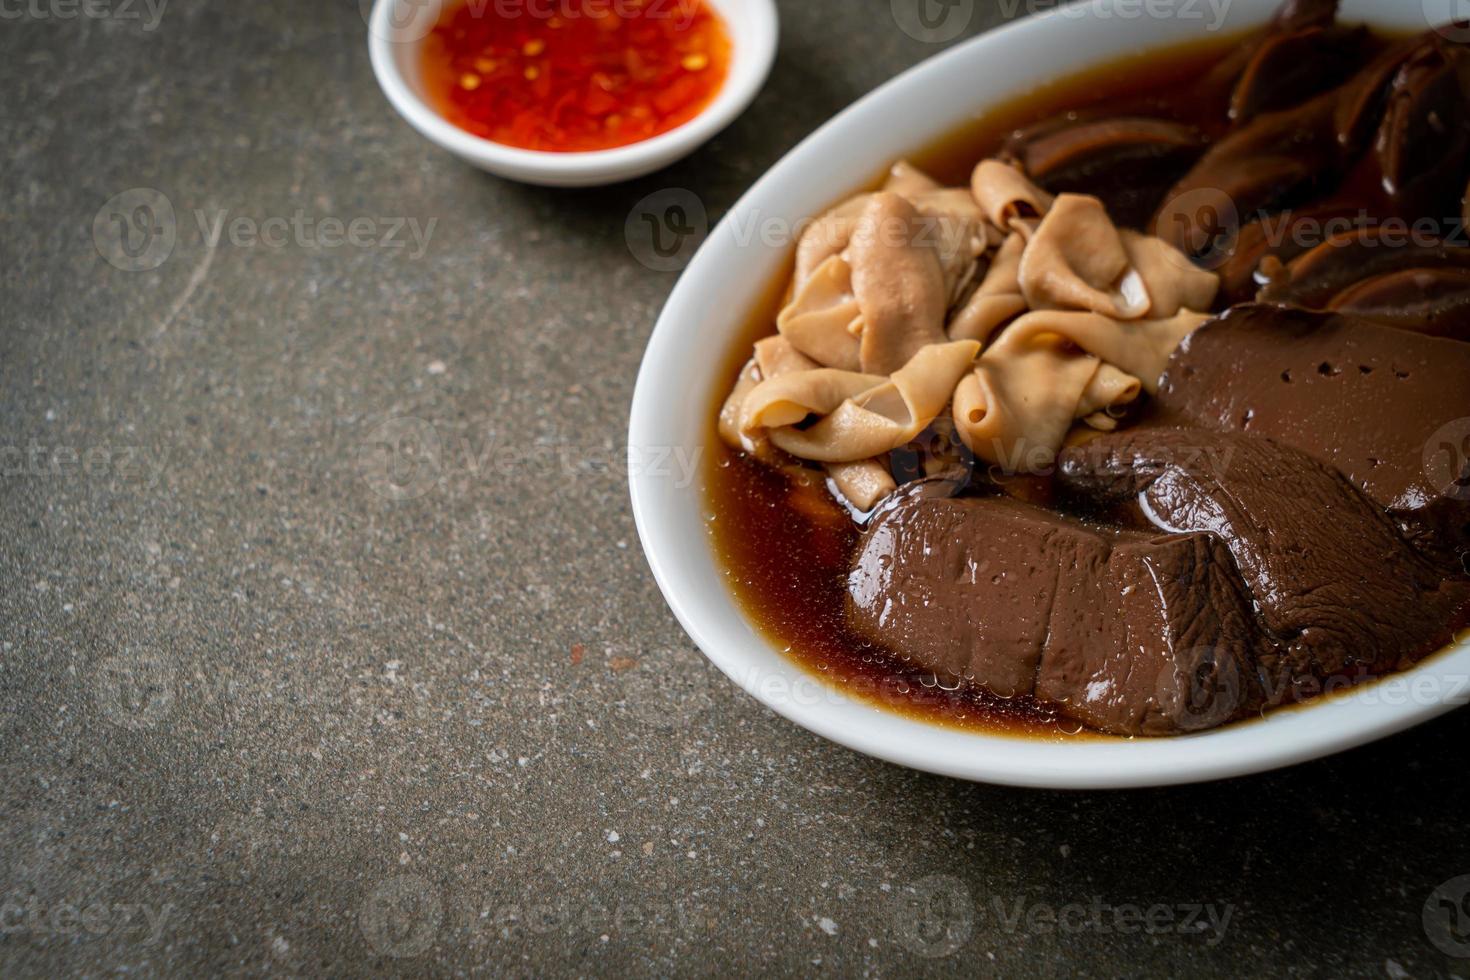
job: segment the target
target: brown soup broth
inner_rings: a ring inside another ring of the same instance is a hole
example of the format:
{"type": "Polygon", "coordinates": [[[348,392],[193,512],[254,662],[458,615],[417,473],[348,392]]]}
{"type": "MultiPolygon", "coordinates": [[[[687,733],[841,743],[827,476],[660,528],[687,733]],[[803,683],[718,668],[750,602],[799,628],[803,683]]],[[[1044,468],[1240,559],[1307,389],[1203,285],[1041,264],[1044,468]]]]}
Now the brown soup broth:
{"type": "MultiPolygon", "coordinates": [[[[958,728],[1034,738],[1103,738],[1029,697],[1003,699],[977,688],[944,689],[933,673],[906,663],[903,657],[855,635],[845,623],[846,572],[862,531],[820,486],[799,488],[787,477],[725,446],[714,427],[720,407],[757,339],[775,332],[775,318],[786,296],[787,272],[764,290],[728,353],[722,383],[707,411],[710,424],[704,476],[710,538],[737,600],[750,620],[790,658],[844,692],[905,715],[958,728]]],[[[1192,124],[1213,140],[1225,129],[1228,88],[1205,84],[1209,72],[1241,42],[1242,35],[1196,42],[1130,57],[1065,78],[1008,101],[955,132],[909,154],[907,158],[948,185],[965,185],[976,161],[995,154],[1014,131],[1065,114],[1144,115],[1192,124]]],[[[1129,187],[1091,188],[1109,207],[1128,204],[1129,187]]],[[[865,188],[846,188],[830,205],[865,188]]],[[[873,187],[880,185],[883,174],[874,174],[873,187]]]]}

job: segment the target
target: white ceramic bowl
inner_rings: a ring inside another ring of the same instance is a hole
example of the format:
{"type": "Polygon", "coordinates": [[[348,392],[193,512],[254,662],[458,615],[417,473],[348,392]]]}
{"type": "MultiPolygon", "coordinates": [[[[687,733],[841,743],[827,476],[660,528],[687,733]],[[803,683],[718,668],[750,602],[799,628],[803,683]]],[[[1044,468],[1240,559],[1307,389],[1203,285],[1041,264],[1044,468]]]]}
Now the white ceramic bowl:
{"type": "MultiPolygon", "coordinates": [[[[846,696],[784,656],[745,618],[724,581],[705,530],[707,508],[701,484],[690,486],[666,460],[694,458],[706,449],[707,413],[733,338],[762,288],[789,262],[789,248],[764,246],[750,231],[768,221],[798,221],[868,182],[893,160],[951,131],[989,106],[1053,78],[1140,51],[1201,36],[1217,4],[1180,3],[1205,19],[1148,17],[1158,4],[1124,0],[1098,0],[1030,18],[957,46],[902,75],[850,107],[802,143],[756,184],[714,230],[678,283],[653,332],[637,383],[630,424],[632,502],[637,526],[656,580],[680,622],[712,662],[751,694],[785,717],[844,746],[909,767],[973,780],[1051,788],[1120,788],[1183,783],[1247,774],[1296,763],[1383,737],[1470,701],[1470,642],[1463,643],[1394,678],[1220,731],[1170,739],[1048,741],[973,733],[925,723],[846,696]]],[[[1418,0],[1348,0],[1343,18],[1407,30],[1425,30],[1425,13],[1418,0]]],[[[1240,30],[1267,20],[1279,0],[1231,0],[1222,30],[1240,30]]],[[[1449,19],[1448,5],[1441,16],[1427,0],[1422,4],[1438,24],[1449,19]]]]}
{"type": "Polygon", "coordinates": [[[419,64],[420,45],[450,0],[375,0],[368,18],[370,59],[376,78],[392,106],[419,134],[478,168],[517,181],[550,186],[593,186],[625,181],[660,169],[693,152],[736,118],[752,101],[769,74],[778,44],[778,20],[774,0],[707,0],[724,19],[731,36],[732,52],[729,74],[721,91],[699,115],[673,130],[635,144],[602,151],[559,153],[526,150],[490,141],[464,131],[441,116],[425,98],[419,64]]]}

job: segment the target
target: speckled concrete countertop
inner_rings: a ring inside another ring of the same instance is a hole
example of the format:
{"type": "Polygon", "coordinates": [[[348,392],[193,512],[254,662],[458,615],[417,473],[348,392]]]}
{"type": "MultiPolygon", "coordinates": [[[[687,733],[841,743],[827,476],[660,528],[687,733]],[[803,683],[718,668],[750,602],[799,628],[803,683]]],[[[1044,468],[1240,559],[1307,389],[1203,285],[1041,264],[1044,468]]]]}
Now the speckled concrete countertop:
{"type": "MultiPolygon", "coordinates": [[[[136,974],[673,974],[1470,976],[1470,908],[1427,902],[1438,885],[1470,871],[1465,711],[1369,748],[1279,774],[1196,788],[1108,795],[1023,792],[935,779],[854,755],[774,717],[707,667],[666,609],[642,559],[615,459],[643,345],[674,276],[641,265],[625,241],[625,220],[647,194],[686,187],[717,217],[787,148],[849,101],[939,49],[898,28],[907,0],[784,0],[782,51],[769,87],[748,113],[706,149],[668,172],[613,190],[556,193],[491,180],[425,144],[392,114],[370,75],[358,2],[39,0],[6,6],[0,28],[4,164],[0,312],[0,976],[136,974]],[[435,481],[391,495],[373,446],[405,423],[439,441],[435,481]],[[167,213],[144,248],[123,249],[115,217],[167,213]]],[[[1026,5],[957,2],[955,27],[974,34],[1026,5]]]]}

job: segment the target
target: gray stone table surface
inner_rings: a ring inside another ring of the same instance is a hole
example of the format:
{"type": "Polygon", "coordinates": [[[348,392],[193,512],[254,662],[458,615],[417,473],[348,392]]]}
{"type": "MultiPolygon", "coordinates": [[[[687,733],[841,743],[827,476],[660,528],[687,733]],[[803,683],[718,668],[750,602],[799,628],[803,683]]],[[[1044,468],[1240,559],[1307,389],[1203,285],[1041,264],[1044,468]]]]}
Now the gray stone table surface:
{"type": "MultiPolygon", "coordinates": [[[[940,48],[900,31],[890,0],[782,0],[783,43],[771,81],[750,111],[704,149],[668,171],[621,187],[567,192],[513,185],[476,173],[424,142],[393,114],[372,79],[356,0],[98,0],[7,3],[0,18],[0,141],[4,148],[0,297],[0,976],[152,974],[802,974],[1073,976],[1470,976],[1469,950],[1426,934],[1424,905],[1440,883],[1470,872],[1465,761],[1470,714],[1462,711],[1380,744],[1284,772],[1194,788],[1111,794],[1028,792],[938,779],[865,758],[802,731],[738,692],[701,658],[668,611],[641,555],[617,458],[642,347],[674,278],[637,262],[623,228],[637,201],[664,188],[689,188],[717,219],[753,180],[831,113],[940,48]],[[436,480],[394,497],[374,445],[402,431],[439,441],[436,480]],[[115,221],[163,214],[148,250],[129,256],[115,221]],[[333,246],[331,220],[361,220],[357,242],[333,246]],[[1154,911],[1152,932],[1129,917],[1154,911]]],[[[1025,6],[964,2],[965,32],[980,32],[1025,6]]]]}

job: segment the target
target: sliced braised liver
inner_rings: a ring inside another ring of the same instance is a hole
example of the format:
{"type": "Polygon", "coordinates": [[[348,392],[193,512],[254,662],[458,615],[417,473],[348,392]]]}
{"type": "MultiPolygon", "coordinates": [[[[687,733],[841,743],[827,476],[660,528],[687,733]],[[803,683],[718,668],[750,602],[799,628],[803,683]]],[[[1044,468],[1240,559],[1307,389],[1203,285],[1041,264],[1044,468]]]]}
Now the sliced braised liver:
{"type": "Polygon", "coordinates": [[[948,497],[924,482],[907,487],[869,524],[848,577],[847,617],[857,634],[944,678],[960,678],[1006,697],[1033,696],[1095,729],[1116,734],[1162,735],[1201,730],[1319,692],[1327,679],[1376,676],[1405,666],[1448,641],[1456,627],[1470,621],[1470,581],[1451,579],[1406,541],[1392,521],[1340,473],[1306,454],[1271,440],[1238,434],[1154,428],[1111,434],[1060,454],[1058,484],[1070,499],[1115,506],[1121,526],[1085,521],[1006,497],[948,497]]]}
{"type": "Polygon", "coordinates": [[[928,498],[922,485],[907,489],[871,523],[848,579],[849,617],[865,636],[904,654],[943,677],[956,676],[975,682],[1004,697],[1033,693],[1062,563],[1078,550],[1105,550],[1102,537],[1033,506],[1006,499],[928,498]]]}
{"type": "Polygon", "coordinates": [[[1252,667],[1265,646],[1225,546],[1211,534],[1126,534],[1118,536],[1105,561],[1070,566],[1051,612],[1052,631],[1038,672],[1036,696],[1094,729],[1121,734],[1170,735],[1213,728],[1258,709],[1264,699],[1252,667]]]}
{"type": "Polygon", "coordinates": [[[1269,436],[1335,467],[1400,522],[1403,529],[1449,566],[1470,547],[1470,463],[1462,446],[1451,445],[1442,467],[1431,438],[1459,420],[1470,420],[1470,344],[1418,334],[1351,317],[1252,304],[1236,308],[1197,330],[1177,348],[1162,378],[1157,400],[1158,424],[1269,436]]]}
{"type": "Polygon", "coordinates": [[[849,578],[848,619],[859,633],[943,677],[959,677],[1004,696],[1035,695],[1095,729],[1121,734],[1172,734],[1217,726],[1261,703],[1250,666],[1260,641],[1223,543],[1208,534],[1161,535],[1096,526],[1005,497],[933,499],[923,486],[907,490],[869,526],[849,578]]]}
{"type": "Polygon", "coordinates": [[[1267,439],[1236,434],[1157,429],[1117,432],[1061,454],[1058,479],[1069,492],[1097,500],[1113,500],[1137,506],[1140,518],[1167,532],[1208,532],[1224,542],[1253,600],[1259,624],[1277,648],[1261,656],[1259,666],[1270,701],[1292,700],[1301,683],[1358,672],[1374,675],[1405,666],[1448,641],[1470,607],[1470,582],[1443,579],[1443,572],[1410,545],[1381,510],[1337,471],[1299,451],[1267,439]]]}

